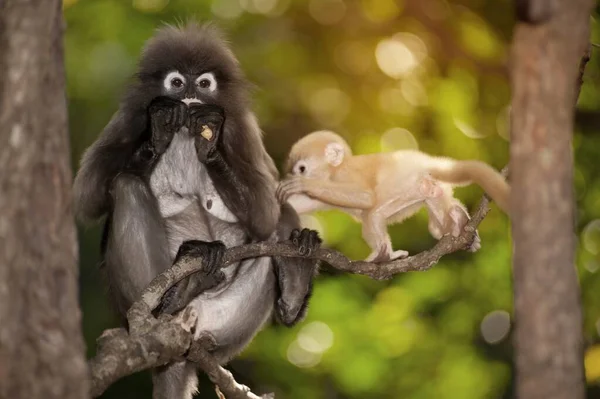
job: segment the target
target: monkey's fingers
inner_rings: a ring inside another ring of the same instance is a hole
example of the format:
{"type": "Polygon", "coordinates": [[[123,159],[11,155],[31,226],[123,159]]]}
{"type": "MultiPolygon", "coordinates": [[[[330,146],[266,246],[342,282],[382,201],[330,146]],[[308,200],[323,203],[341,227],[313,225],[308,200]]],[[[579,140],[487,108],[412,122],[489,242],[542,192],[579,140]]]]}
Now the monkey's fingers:
{"type": "Polygon", "coordinates": [[[226,246],[220,241],[209,243],[207,258],[205,265],[206,265],[206,273],[212,274],[216,272],[220,269],[224,255],[226,250],[226,246]]]}
{"type": "Polygon", "coordinates": [[[311,230],[310,229],[309,242],[309,246],[310,250],[309,251],[309,255],[319,249],[322,243],[322,241],[317,231],[311,230]]]}
{"type": "Polygon", "coordinates": [[[299,245],[299,240],[301,235],[301,231],[298,229],[293,229],[290,236],[290,239],[295,246],[299,245]]]}

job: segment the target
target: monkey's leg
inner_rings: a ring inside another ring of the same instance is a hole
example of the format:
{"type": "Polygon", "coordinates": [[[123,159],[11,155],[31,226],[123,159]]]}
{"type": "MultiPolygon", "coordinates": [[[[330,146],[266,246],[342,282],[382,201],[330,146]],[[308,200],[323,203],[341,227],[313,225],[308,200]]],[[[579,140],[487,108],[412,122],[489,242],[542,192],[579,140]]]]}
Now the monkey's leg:
{"type": "MultiPolygon", "coordinates": [[[[429,218],[429,230],[433,237],[439,240],[445,235],[450,234],[455,237],[459,236],[470,219],[467,209],[460,201],[453,197],[451,190],[447,189],[443,195],[436,198],[430,198],[426,201],[429,218]]],[[[481,248],[481,240],[476,230],[474,239],[468,250],[474,252],[481,248]]]]}
{"type": "MultiPolygon", "coordinates": [[[[280,290],[280,295],[276,305],[276,314],[278,318],[284,325],[289,326],[293,325],[302,319],[306,312],[309,298],[312,292],[312,280],[316,272],[318,262],[312,259],[296,258],[274,257],[274,263],[280,290]]],[[[316,232],[306,229],[300,230],[300,222],[297,214],[288,203],[281,206],[281,217],[277,229],[277,237],[279,241],[291,239],[293,243],[297,246],[302,254],[308,255],[320,248],[321,240],[316,232]]]]}
{"type": "Polygon", "coordinates": [[[393,251],[390,238],[387,232],[387,224],[385,216],[381,211],[368,211],[363,214],[363,220],[362,229],[363,237],[372,250],[371,254],[365,260],[369,262],[380,262],[394,259],[403,258],[408,256],[408,252],[403,250],[393,251]]]}
{"type": "Polygon", "coordinates": [[[404,250],[399,250],[393,251],[391,241],[387,229],[388,224],[400,222],[413,215],[422,207],[425,198],[423,194],[417,192],[410,198],[397,198],[382,205],[374,210],[363,213],[363,236],[373,251],[366,260],[368,261],[377,262],[404,258],[408,256],[408,252],[404,250]]]}
{"type": "Polygon", "coordinates": [[[174,363],[155,369],[152,373],[153,389],[152,399],[191,399],[198,391],[198,380],[196,368],[194,364],[190,362],[183,361],[174,363]]]}
{"type": "Polygon", "coordinates": [[[105,254],[107,273],[110,285],[118,296],[116,304],[123,315],[155,276],[170,267],[171,261],[169,256],[167,238],[156,200],[146,183],[142,179],[130,174],[121,174],[115,178],[111,191],[113,202],[113,209],[105,254]]]}
{"type": "Polygon", "coordinates": [[[176,262],[185,257],[193,259],[200,259],[202,263],[202,269],[178,282],[166,292],[162,299],[158,309],[158,314],[173,314],[185,308],[192,300],[203,292],[218,285],[225,279],[225,275],[220,269],[226,249],[225,245],[221,241],[207,242],[196,240],[192,240],[182,243],[178,251],[175,261],[176,262]]]}

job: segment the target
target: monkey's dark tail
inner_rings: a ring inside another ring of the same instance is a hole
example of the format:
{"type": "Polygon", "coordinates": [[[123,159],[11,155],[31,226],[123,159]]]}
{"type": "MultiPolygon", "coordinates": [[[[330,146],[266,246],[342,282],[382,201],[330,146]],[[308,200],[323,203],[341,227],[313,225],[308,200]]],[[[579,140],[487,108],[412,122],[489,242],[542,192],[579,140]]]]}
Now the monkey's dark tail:
{"type": "Polygon", "coordinates": [[[510,187],[502,175],[496,170],[484,162],[473,160],[467,160],[461,161],[455,160],[450,162],[431,168],[430,173],[435,179],[455,185],[467,185],[473,183],[478,184],[496,203],[505,213],[509,213],[509,203],[510,187]]]}

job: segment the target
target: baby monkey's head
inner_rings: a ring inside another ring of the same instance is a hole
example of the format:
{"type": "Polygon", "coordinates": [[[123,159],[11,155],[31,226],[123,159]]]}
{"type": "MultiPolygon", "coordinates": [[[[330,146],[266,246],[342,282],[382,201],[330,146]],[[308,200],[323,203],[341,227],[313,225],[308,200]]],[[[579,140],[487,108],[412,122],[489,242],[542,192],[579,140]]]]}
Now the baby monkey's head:
{"type": "Polygon", "coordinates": [[[352,155],[351,149],[345,140],[337,134],[331,131],[322,130],[311,133],[302,138],[292,146],[291,150],[285,165],[285,173],[297,176],[301,176],[309,178],[328,178],[332,171],[341,165],[345,158],[352,155]]]}

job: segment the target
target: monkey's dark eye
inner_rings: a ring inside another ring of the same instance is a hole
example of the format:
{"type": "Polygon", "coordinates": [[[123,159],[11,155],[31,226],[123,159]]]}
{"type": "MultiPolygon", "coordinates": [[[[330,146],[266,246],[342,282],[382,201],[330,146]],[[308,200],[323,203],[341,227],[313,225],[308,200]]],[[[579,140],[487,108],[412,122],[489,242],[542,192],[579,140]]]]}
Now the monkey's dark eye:
{"type": "Polygon", "coordinates": [[[217,82],[215,77],[213,73],[211,72],[206,72],[199,76],[196,80],[196,84],[200,90],[201,89],[204,92],[209,91],[207,92],[212,92],[216,90],[217,88],[217,82]]]}
{"type": "Polygon", "coordinates": [[[181,88],[183,85],[183,81],[179,78],[173,78],[171,81],[172,86],[177,88],[181,88]]]}
{"type": "Polygon", "coordinates": [[[305,166],[300,166],[299,169],[300,173],[303,174],[305,172],[306,168],[305,166]]]}

